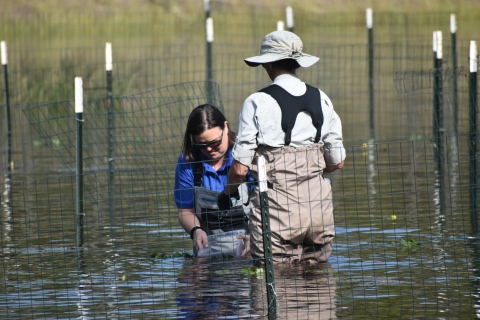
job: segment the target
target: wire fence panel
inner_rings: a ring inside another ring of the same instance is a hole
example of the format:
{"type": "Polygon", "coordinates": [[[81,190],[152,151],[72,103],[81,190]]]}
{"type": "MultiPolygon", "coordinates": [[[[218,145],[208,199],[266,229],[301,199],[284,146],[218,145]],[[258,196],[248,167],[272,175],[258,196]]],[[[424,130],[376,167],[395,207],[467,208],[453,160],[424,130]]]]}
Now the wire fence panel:
{"type": "MultiPolygon", "coordinates": [[[[228,317],[265,316],[268,303],[263,275],[252,270],[252,260],[243,258],[191,258],[193,242],[178,224],[171,183],[162,183],[166,178],[163,172],[174,172],[176,164],[165,162],[161,164],[115,171],[118,194],[116,216],[106,215],[102,201],[109,195],[101,186],[107,178],[107,171],[85,172],[90,192],[86,200],[85,247],[75,249],[74,204],[74,177],[69,175],[56,178],[14,181],[15,196],[25,195],[22,202],[15,202],[11,215],[2,210],[2,278],[0,298],[7,306],[0,311],[2,318],[16,318],[28,314],[49,318],[61,315],[71,317],[128,317],[141,314],[144,318],[185,318],[195,315],[206,317],[222,315],[228,317]]],[[[458,153],[450,156],[448,179],[451,183],[446,190],[438,190],[431,144],[427,141],[411,141],[352,146],[347,149],[350,166],[327,176],[332,179],[336,236],[331,257],[327,263],[309,264],[280,264],[275,267],[276,294],[279,318],[321,319],[365,316],[375,318],[404,317],[438,317],[472,318],[476,302],[475,265],[477,250],[469,236],[468,182],[466,136],[458,136],[458,153]],[[447,196],[446,202],[439,201],[441,196],[447,196]]]]}
{"type": "MultiPolygon", "coordinates": [[[[88,100],[84,107],[83,144],[83,167],[85,172],[110,171],[109,160],[113,163],[113,171],[121,171],[154,167],[161,168],[160,164],[174,162],[177,158],[181,146],[188,116],[193,108],[208,101],[223,110],[218,84],[203,82],[189,82],[164,87],[146,92],[112,100],[114,111],[114,121],[110,129],[107,122],[108,100],[88,100]],[[113,150],[113,158],[109,158],[109,150],[113,150]]],[[[27,106],[24,112],[32,126],[38,131],[42,141],[47,141],[57,159],[64,165],[63,169],[72,174],[75,172],[76,154],[76,117],[72,100],[27,106]]],[[[86,192],[97,199],[107,187],[107,181],[90,181],[85,179],[86,192]]],[[[163,186],[171,184],[172,172],[160,170],[164,177],[156,183],[163,186]]],[[[122,187],[117,183],[116,190],[122,187]]],[[[104,198],[96,200],[103,202],[104,198]]]]}
{"type": "MultiPolygon", "coordinates": [[[[9,77],[12,118],[13,164],[10,199],[5,191],[0,196],[0,318],[149,318],[153,319],[226,318],[268,318],[269,300],[263,269],[255,269],[251,258],[220,256],[193,258],[192,241],[180,225],[173,195],[175,169],[188,116],[193,108],[208,101],[222,109],[234,131],[244,98],[271,83],[262,68],[247,68],[243,59],[256,54],[262,37],[273,30],[284,14],[284,8],[241,7],[232,18],[229,2],[215,2],[215,39],[212,58],[214,82],[205,82],[207,74],[203,11],[188,17],[167,17],[159,13],[123,15],[37,15],[28,20],[5,16],[0,33],[11,44],[9,77]],[[74,78],[81,75],[84,85],[84,205],[83,246],[77,244],[76,208],[74,78]],[[113,42],[113,100],[108,101],[103,47],[105,38],[113,42]],[[113,103],[113,126],[109,127],[109,103],[113,103]]],[[[435,12],[428,14],[375,13],[373,124],[370,120],[369,79],[369,49],[363,14],[317,14],[305,8],[297,9],[295,31],[305,41],[305,52],[321,57],[315,66],[297,71],[302,80],[323,90],[330,98],[342,121],[347,156],[344,169],[324,176],[332,181],[335,235],[332,255],[325,264],[281,264],[274,266],[277,319],[386,318],[477,318],[479,284],[478,211],[471,206],[476,186],[472,184],[472,161],[470,135],[468,60],[462,57],[455,67],[450,42],[446,41],[442,70],[434,68],[431,41],[432,30],[443,30],[446,39],[449,13],[435,12]],[[442,82],[442,121],[437,117],[438,79],[442,82]]],[[[468,41],[478,35],[467,26],[478,26],[478,12],[462,13],[458,47],[459,57],[466,56],[468,41]]],[[[0,121],[0,158],[5,158],[7,134],[4,121],[0,121]]],[[[8,163],[0,162],[0,183],[4,186],[8,163]]],[[[294,233],[302,229],[290,223],[287,231],[294,233]]],[[[310,194],[295,191],[296,198],[310,194]]]]}
{"type": "MultiPolygon", "coordinates": [[[[123,168],[135,163],[140,167],[147,165],[141,161],[147,161],[149,165],[160,162],[171,161],[168,157],[177,153],[181,144],[188,116],[193,108],[210,100],[214,104],[223,109],[218,85],[214,83],[198,82],[191,82],[167,86],[158,89],[121,98],[113,99],[114,111],[114,145],[117,155],[114,161],[119,168],[123,168]]],[[[45,140],[53,141],[52,146],[60,155],[61,160],[74,171],[75,157],[75,118],[73,101],[62,101],[27,107],[24,111],[30,122],[45,140]]],[[[108,142],[107,109],[107,99],[89,100],[85,103],[85,151],[86,169],[100,169],[106,161],[108,142]]]]}
{"type": "MultiPolygon", "coordinates": [[[[430,114],[433,103],[433,64],[430,44],[417,45],[411,44],[377,44],[375,48],[375,66],[374,75],[376,138],[384,140],[408,139],[414,135],[429,136],[431,118],[430,114]]],[[[322,89],[331,99],[337,112],[341,116],[345,131],[345,138],[369,139],[369,111],[367,65],[367,46],[363,45],[313,47],[311,53],[322,58],[315,67],[299,70],[299,76],[307,82],[322,89]]],[[[127,61],[115,63],[113,71],[113,93],[115,98],[155,89],[165,84],[205,80],[205,55],[192,57],[161,58],[142,61],[127,61]]],[[[41,91],[19,80],[23,73],[12,71],[13,79],[11,87],[12,102],[21,99],[41,101],[50,100],[54,101],[69,99],[74,95],[72,79],[77,75],[83,75],[86,99],[104,99],[106,95],[106,81],[102,63],[93,65],[82,66],[61,76],[53,76],[59,73],[59,69],[48,69],[33,71],[24,76],[31,78],[40,77],[37,84],[41,91]]],[[[250,94],[268,85],[270,81],[261,68],[248,68],[242,60],[248,55],[233,53],[214,56],[214,78],[222,89],[226,117],[230,120],[236,119],[244,99],[250,94]]],[[[454,72],[447,57],[443,67],[444,93],[444,105],[447,121],[453,121],[453,75],[459,83],[458,102],[459,123],[447,122],[448,129],[447,134],[453,132],[454,126],[461,131],[469,127],[465,125],[468,103],[468,77],[464,60],[454,72]]],[[[13,116],[14,122],[26,121],[14,112],[13,116]]],[[[236,130],[236,121],[230,121],[234,130],[236,130]]]]}

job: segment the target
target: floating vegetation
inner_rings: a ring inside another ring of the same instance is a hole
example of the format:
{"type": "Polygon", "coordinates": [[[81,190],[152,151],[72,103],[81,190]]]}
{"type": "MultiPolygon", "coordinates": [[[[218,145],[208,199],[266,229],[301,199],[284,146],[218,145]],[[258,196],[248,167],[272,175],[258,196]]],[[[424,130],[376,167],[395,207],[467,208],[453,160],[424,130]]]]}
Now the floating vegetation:
{"type": "MultiPolygon", "coordinates": [[[[399,245],[402,246],[406,249],[410,249],[414,248],[421,245],[421,244],[412,239],[404,240],[406,239],[401,239],[399,245]]],[[[396,242],[392,242],[393,245],[398,245],[396,242]]]]}
{"type": "Polygon", "coordinates": [[[152,253],[149,257],[153,260],[165,259],[174,258],[182,258],[180,257],[187,258],[192,258],[194,257],[190,254],[186,252],[175,252],[171,254],[161,253],[152,253]]]}
{"type": "Polygon", "coordinates": [[[222,269],[224,270],[217,270],[216,269],[215,274],[222,275],[229,275],[234,273],[232,271],[227,269],[222,269]]]}
{"type": "Polygon", "coordinates": [[[264,273],[264,272],[263,268],[260,268],[256,266],[250,266],[252,267],[247,266],[243,266],[241,270],[241,273],[245,275],[253,275],[262,277],[264,273]]]}

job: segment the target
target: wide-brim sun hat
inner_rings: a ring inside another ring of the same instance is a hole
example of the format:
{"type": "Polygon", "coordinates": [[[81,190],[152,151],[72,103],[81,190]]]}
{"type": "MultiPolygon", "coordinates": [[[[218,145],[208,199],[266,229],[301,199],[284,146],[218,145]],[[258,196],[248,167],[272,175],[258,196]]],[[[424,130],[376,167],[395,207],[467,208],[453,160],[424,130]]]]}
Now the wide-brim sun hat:
{"type": "Polygon", "coordinates": [[[244,59],[246,64],[252,67],[258,66],[264,63],[268,63],[286,59],[294,59],[302,67],[308,67],[316,63],[319,59],[318,57],[303,53],[303,41],[295,34],[288,31],[275,31],[270,33],[263,38],[261,44],[260,55],[244,59]]]}

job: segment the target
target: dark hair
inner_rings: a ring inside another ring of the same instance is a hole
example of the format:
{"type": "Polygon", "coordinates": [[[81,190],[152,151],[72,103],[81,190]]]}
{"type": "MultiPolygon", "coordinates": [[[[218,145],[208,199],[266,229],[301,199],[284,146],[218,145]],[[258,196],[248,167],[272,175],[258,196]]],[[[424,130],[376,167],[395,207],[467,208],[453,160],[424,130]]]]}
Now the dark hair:
{"type": "Polygon", "coordinates": [[[299,68],[300,68],[300,66],[296,60],[288,58],[289,59],[285,59],[272,62],[271,63],[274,68],[280,69],[288,71],[294,71],[299,68]]]}
{"type": "MultiPolygon", "coordinates": [[[[188,161],[200,160],[200,150],[196,149],[192,144],[193,136],[201,134],[207,130],[215,127],[219,127],[224,130],[226,118],[218,108],[209,104],[204,104],[198,106],[192,110],[188,119],[183,142],[183,150],[185,153],[187,162],[188,161]]],[[[233,147],[236,139],[236,133],[232,131],[228,127],[228,141],[229,147],[233,147]]]]}

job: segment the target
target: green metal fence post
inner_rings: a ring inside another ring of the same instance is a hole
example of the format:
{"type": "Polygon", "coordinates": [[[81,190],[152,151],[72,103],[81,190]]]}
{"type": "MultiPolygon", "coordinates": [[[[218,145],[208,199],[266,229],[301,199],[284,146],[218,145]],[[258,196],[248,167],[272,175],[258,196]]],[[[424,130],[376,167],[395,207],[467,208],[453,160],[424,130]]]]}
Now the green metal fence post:
{"type": "Polygon", "coordinates": [[[370,133],[370,137],[372,140],[375,136],[375,117],[374,94],[374,49],[373,26],[372,8],[367,8],[366,13],[366,23],[368,31],[368,75],[369,81],[368,79],[369,87],[369,117],[370,133]]]}
{"type": "Polygon", "coordinates": [[[453,111],[454,131],[455,137],[458,133],[458,78],[457,76],[458,72],[457,67],[458,69],[457,62],[457,52],[456,29],[456,18],[455,14],[450,14],[450,24],[451,38],[452,52],[453,84],[452,88],[453,92],[453,111]]]}
{"type": "Polygon", "coordinates": [[[268,306],[268,313],[269,319],[276,319],[276,298],[275,285],[273,261],[271,236],[268,201],[268,191],[266,175],[265,157],[259,156],[257,160],[259,186],[262,224],[263,242],[265,265],[266,283],[268,306]]]}
{"type": "Polygon", "coordinates": [[[478,187],[477,160],[477,154],[478,150],[477,143],[477,122],[478,100],[477,77],[478,66],[476,41],[471,41],[470,45],[469,68],[470,72],[469,79],[469,162],[470,184],[470,211],[472,230],[472,235],[477,235],[478,231],[478,220],[477,213],[478,209],[477,192],[478,187]]]}
{"type": "Polygon", "coordinates": [[[440,208],[442,211],[445,207],[445,194],[444,196],[445,188],[445,163],[444,126],[443,90],[443,66],[442,62],[443,56],[442,32],[437,30],[434,34],[434,40],[435,57],[434,66],[436,67],[433,72],[434,81],[433,104],[434,113],[433,122],[433,132],[435,144],[435,159],[437,170],[437,175],[438,187],[440,191],[440,208]]]}
{"type": "Polygon", "coordinates": [[[208,18],[206,20],[206,63],[207,73],[206,75],[208,95],[208,103],[212,103],[214,102],[212,90],[213,90],[212,83],[214,81],[213,76],[213,65],[212,50],[214,38],[213,20],[210,16],[210,10],[207,14],[208,18]]]}
{"type": "Polygon", "coordinates": [[[84,242],[84,203],[83,198],[84,192],[83,187],[84,183],[83,166],[83,131],[82,133],[83,125],[83,83],[81,77],[75,77],[75,102],[76,124],[76,244],[77,248],[82,247],[84,242]]]}
{"type": "Polygon", "coordinates": [[[3,68],[4,84],[5,117],[6,133],[6,164],[5,181],[4,200],[3,204],[11,208],[11,197],[12,193],[11,186],[11,175],[13,170],[12,151],[12,132],[11,115],[9,101],[8,74],[8,66],[7,49],[6,42],[2,40],[1,45],[1,60],[3,68]]]}
{"type": "Polygon", "coordinates": [[[443,139],[444,133],[444,121],[443,98],[443,61],[442,63],[443,56],[442,35],[442,31],[437,31],[435,35],[436,48],[434,65],[436,68],[434,71],[434,128],[434,134],[437,151],[437,165],[441,166],[444,161],[443,139]]]}
{"type": "Polygon", "coordinates": [[[113,219],[115,212],[115,200],[114,177],[114,160],[115,128],[114,115],[113,92],[112,69],[113,65],[112,61],[112,48],[111,43],[106,43],[106,71],[107,93],[107,106],[108,110],[107,121],[107,141],[108,149],[107,153],[108,167],[108,190],[110,219],[113,219]]]}
{"type": "MultiPolygon", "coordinates": [[[[437,100],[436,85],[437,87],[436,80],[437,82],[436,73],[438,68],[437,49],[437,42],[436,38],[437,34],[437,31],[434,31],[433,34],[432,48],[433,50],[433,69],[432,73],[433,79],[433,90],[434,88],[433,95],[433,109],[434,111],[433,116],[434,114],[433,123],[433,129],[434,139],[436,136],[436,134],[438,130],[438,123],[436,117],[436,110],[437,100]]],[[[437,145],[434,146],[435,150],[435,161],[437,161],[437,145]]]]}

